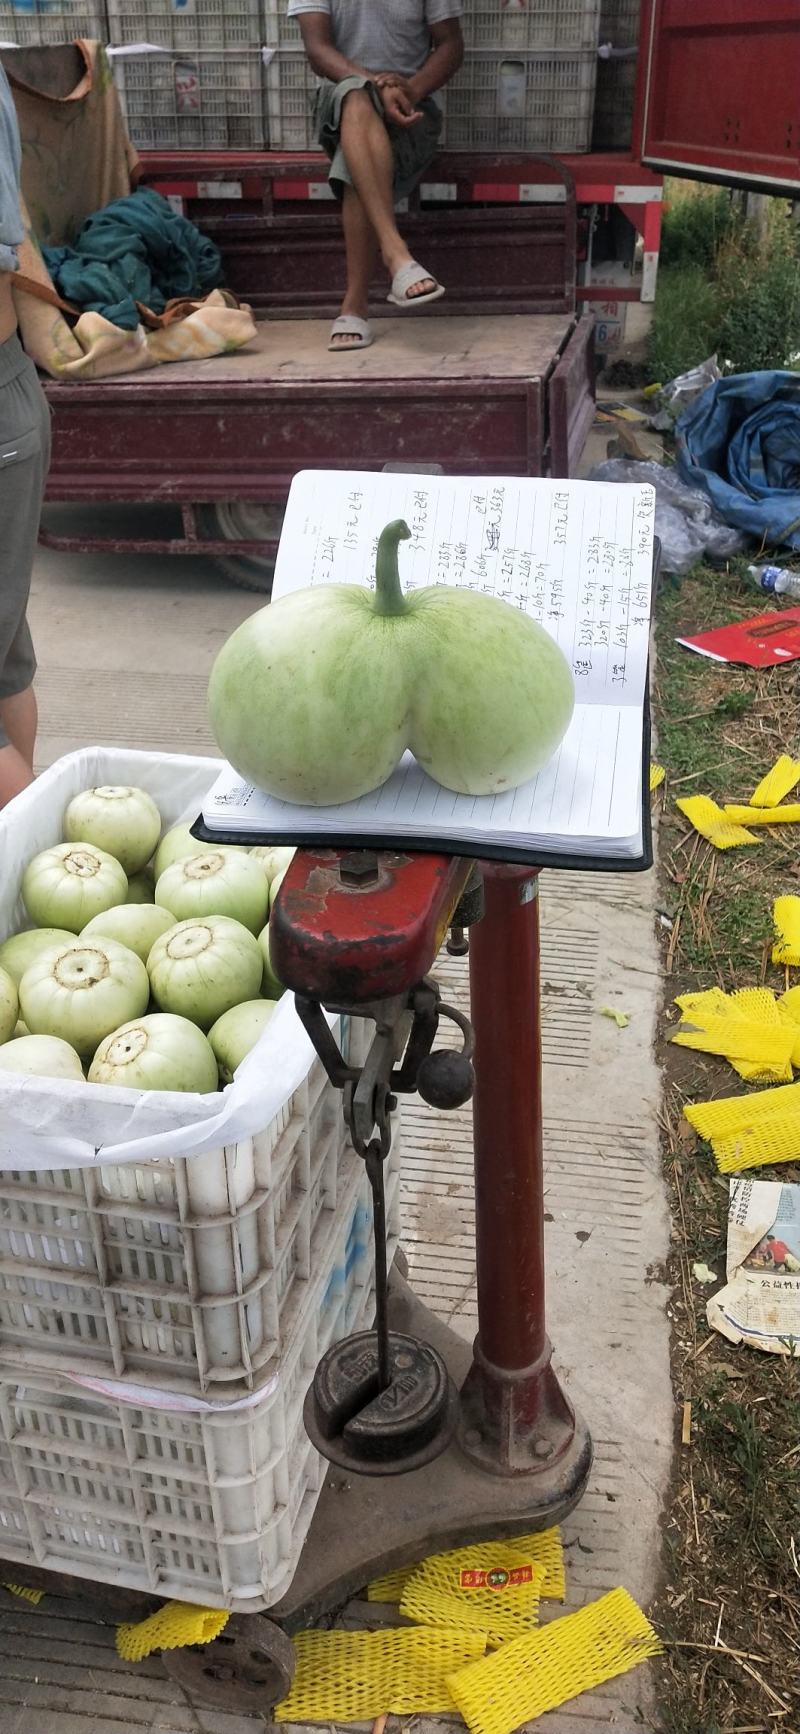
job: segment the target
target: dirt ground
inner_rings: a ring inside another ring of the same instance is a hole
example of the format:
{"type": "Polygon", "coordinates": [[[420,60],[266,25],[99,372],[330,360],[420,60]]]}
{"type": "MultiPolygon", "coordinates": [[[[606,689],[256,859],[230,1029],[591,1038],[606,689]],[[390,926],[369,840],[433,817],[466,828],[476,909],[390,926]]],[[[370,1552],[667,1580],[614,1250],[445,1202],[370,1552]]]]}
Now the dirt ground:
{"type": "MultiPolygon", "coordinates": [[[[694,1278],[693,1263],[707,1263],[724,1281],[728,1182],[683,1116],[683,1104],[737,1093],[746,1088],[725,1060],[673,1047],[668,1040],[677,1015],[673,996],[690,988],[766,985],[779,993],[798,976],[770,964],[774,896],[798,889],[798,844],[793,826],[773,829],[758,846],[719,852],[696,834],[674,806],[682,794],[707,793],[719,802],[744,802],[781,752],[798,755],[797,664],[765,674],[710,662],[675,645],[675,635],[760,612],[758,594],[744,575],[703,570],[680,582],[666,580],[660,596],[655,705],[658,758],[668,771],[660,801],[660,923],[666,994],[658,1046],[664,1069],[663,1150],[674,1218],[668,1276],[672,1283],[673,1367],[676,1425],[676,1468],[663,1537],[665,1585],[655,1617],[669,1648],[661,1670],[659,1734],[796,1734],[800,1724],[800,1569],[795,1542],[800,1504],[800,1371],[799,1362],[734,1347],[710,1331],[705,1318],[708,1289],[694,1278]]],[[[752,1171],[755,1179],[799,1180],[800,1162],[752,1171]]]]}

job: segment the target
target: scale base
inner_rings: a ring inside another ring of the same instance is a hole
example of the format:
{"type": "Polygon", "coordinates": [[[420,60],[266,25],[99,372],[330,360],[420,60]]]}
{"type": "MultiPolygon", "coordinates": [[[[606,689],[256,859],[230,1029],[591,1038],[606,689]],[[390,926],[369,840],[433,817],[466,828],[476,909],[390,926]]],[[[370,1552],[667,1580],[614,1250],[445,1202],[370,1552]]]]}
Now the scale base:
{"type": "MultiPolygon", "coordinates": [[[[335,1468],[329,1469],[290,1590],[265,1613],[288,1634],[303,1629],[344,1604],[374,1578],[446,1548],[548,1528],[562,1521],[579,1502],[586,1487],[592,1460],[592,1445],[586,1425],[576,1416],[571,1441],[554,1462],[544,1461],[526,1473],[509,1474],[497,1462],[492,1470],[468,1459],[454,1441],[439,1457],[401,1479],[354,1475],[335,1468]]],[[[471,1348],[416,1299],[401,1273],[406,1264],[401,1252],[390,1277],[389,1312],[391,1328],[428,1342],[440,1353],[456,1386],[460,1389],[474,1364],[471,1348]]],[[[98,1599],[98,1618],[139,1619],[159,1599],[156,1594],[89,1585],[70,1576],[8,1561],[8,1576],[19,1583],[98,1599]]],[[[198,1676],[195,1689],[202,1699],[207,1683],[198,1676]]],[[[233,1630],[246,1616],[234,1616],[233,1630]]],[[[215,1648],[215,1661],[227,1659],[215,1648]]]]}
{"type": "MultiPolygon", "coordinates": [[[[592,1464],[592,1445],[586,1425],[576,1416],[572,1438],[555,1463],[544,1462],[524,1474],[491,1473],[468,1459],[454,1442],[434,1460],[401,1481],[349,1474],[337,1468],[329,1469],[291,1588],[268,1613],[288,1633],[304,1628],[345,1603],[375,1577],[450,1547],[547,1528],[563,1520],[582,1498],[592,1464]]],[[[395,1268],[390,1281],[390,1328],[430,1343],[442,1357],[459,1390],[472,1366],[471,1346],[442,1323],[416,1297],[395,1268]]]]}

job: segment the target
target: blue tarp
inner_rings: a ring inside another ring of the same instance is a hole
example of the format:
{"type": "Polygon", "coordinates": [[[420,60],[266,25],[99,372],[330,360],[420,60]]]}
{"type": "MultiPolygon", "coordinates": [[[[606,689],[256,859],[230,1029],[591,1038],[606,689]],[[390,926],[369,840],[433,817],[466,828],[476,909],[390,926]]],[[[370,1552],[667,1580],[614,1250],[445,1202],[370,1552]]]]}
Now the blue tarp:
{"type": "Polygon", "coordinates": [[[681,417],[676,427],[678,470],[686,483],[704,489],[721,518],[766,544],[800,549],[800,373],[774,370],[728,376],[709,386],[681,417]]]}

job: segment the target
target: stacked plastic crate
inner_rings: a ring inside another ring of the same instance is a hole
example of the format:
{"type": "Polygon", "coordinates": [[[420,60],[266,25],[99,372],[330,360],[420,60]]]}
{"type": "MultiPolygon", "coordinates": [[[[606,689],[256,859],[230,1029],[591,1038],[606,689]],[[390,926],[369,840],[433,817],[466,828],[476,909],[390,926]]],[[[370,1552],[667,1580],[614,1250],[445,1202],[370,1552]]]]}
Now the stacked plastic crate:
{"type": "Polygon", "coordinates": [[[441,96],[445,117],[441,144],[448,150],[581,152],[589,149],[595,89],[600,0],[465,0],[463,25],[466,48],[465,63],[441,96]]]}
{"type": "Polygon", "coordinates": [[[265,145],[261,10],[259,0],[108,0],[109,39],[114,53],[115,72],[133,144],[150,149],[257,150],[265,145]]]}
{"type": "MultiPolygon", "coordinates": [[[[315,1366],[330,1342],[370,1325],[374,1309],[374,1257],[366,1171],[344,1136],[340,1097],[315,1061],[306,1080],[263,1135],[202,1156],[147,1165],[0,1173],[0,1557],[244,1611],[273,1604],[291,1580],[326,1468],[305,1434],[301,1409],[315,1366]]],[[[386,1178],[390,1260],[398,1243],[399,1151],[396,1138],[386,1178]]]]}
{"type": "MultiPolygon", "coordinates": [[[[204,1150],[189,1115],[168,1140],[188,1154],[158,1155],[152,1125],[137,1161],[91,1161],[93,1114],[120,1115],[126,1139],[138,1136],[127,1092],[107,1092],[114,1105],[93,1106],[85,1085],[26,1080],[45,1095],[31,1114],[45,1145],[30,1146],[30,1090],[23,1109],[11,1104],[9,1074],[4,1074],[4,1163],[0,1176],[0,1559],[246,1612],[274,1604],[291,1582],[326,1469],[304,1431],[302,1406],[318,1360],[332,1342],[371,1325],[375,1310],[370,1186],[345,1130],[341,1100],[297,1025],[284,1017],[282,1034],[266,1030],[261,1058],[268,1121],[253,1134],[204,1150]]],[[[64,805],[79,785],[127,778],[158,796],[166,825],[173,823],[214,776],[214,762],[87,748],[41,776],[29,799],[27,852],[58,837],[64,805]]],[[[396,1251],[399,1219],[399,1137],[396,1129],[386,1168],[388,1259],[396,1251]]],[[[353,1019],[337,1033],[353,1064],[363,1063],[372,1026],[353,1019]]],[[[16,861],[0,887],[0,937],[17,925],[16,861]]],[[[13,853],[0,816],[0,855],[13,853]]],[[[221,1097],[211,1122],[227,1112],[221,1097]]]]}
{"type": "Polygon", "coordinates": [[[266,121],[270,149],[285,151],[304,151],[318,149],[313,118],[314,100],[317,82],[306,57],[297,20],[286,16],[288,0],[263,0],[266,121]]]}
{"type": "Polygon", "coordinates": [[[108,38],[106,12],[104,0],[57,0],[52,4],[47,0],[0,0],[0,43],[23,47],[69,42],[78,38],[85,38],[107,42],[108,38]]]}
{"type": "Polygon", "coordinates": [[[633,111],[637,68],[637,48],[640,22],[641,0],[602,0],[599,39],[601,50],[611,49],[610,53],[602,52],[598,65],[592,146],[594,150],[627,149],[631,146],[633,111]]]}

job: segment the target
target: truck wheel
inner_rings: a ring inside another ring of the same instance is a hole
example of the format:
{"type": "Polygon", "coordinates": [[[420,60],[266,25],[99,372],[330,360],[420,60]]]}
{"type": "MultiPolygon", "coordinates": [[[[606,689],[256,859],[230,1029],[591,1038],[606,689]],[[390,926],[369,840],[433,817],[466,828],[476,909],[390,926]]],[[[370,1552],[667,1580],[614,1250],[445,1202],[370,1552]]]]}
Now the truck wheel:
{"type": "MultiPolygon", "coordinates": [[[[259,540],[280,535],[284,510],[282,506],[243,501],[194,504],[198,535],[209,540],[259,540]]],[[[234,554],[212,556],[225,577],[238,586],[268,597],[271,593],[275,562],[274,555],[255,554],[251,555],[234,554]]]]}

